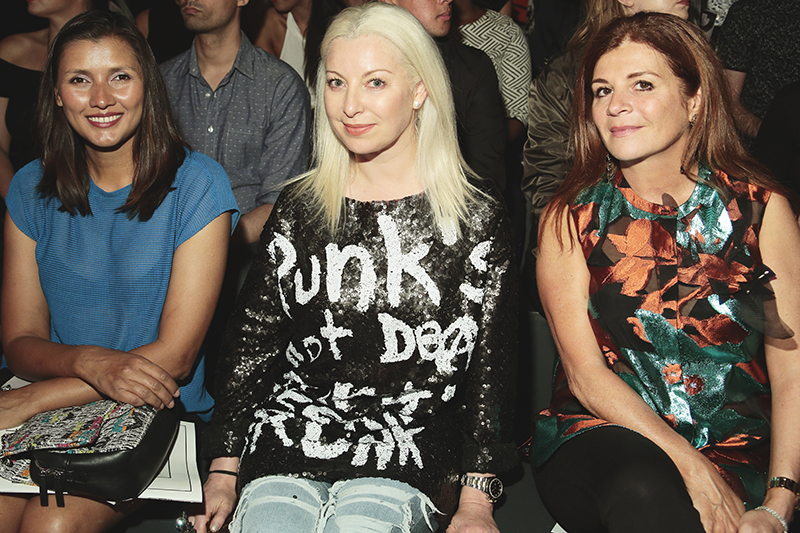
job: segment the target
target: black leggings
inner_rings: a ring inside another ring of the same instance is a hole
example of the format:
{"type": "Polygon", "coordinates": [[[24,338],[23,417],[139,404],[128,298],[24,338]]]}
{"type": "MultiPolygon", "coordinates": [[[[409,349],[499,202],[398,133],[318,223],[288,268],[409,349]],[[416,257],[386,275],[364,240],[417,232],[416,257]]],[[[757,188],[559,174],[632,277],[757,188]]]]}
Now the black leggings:
{"type": "Polygon", "coordinates": [[[678,470],[667,454],[650,440],[628,429],[617,427],[602,427],[591,430],[564,443],[543,466],[532,469],[539,495],[553,518],[569,533],[661,533],[703,533],[704,529],[678,470]]]}

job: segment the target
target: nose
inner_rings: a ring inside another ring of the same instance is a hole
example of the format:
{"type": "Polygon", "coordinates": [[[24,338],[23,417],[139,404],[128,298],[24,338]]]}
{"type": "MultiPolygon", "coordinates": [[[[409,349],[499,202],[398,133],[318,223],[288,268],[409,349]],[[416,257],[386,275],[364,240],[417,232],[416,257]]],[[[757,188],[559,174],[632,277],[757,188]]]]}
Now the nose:
{"type": "Polygon", "coordinates": [[[439,0],[439,4],[440,3],[444,5],[448,5],[451,4],[453,0],[439,0]]]}
{"type": "Polygon", "coordinates": [[[92,88],[90,103],[91,106],[103,109],[107,108],[115,103],[113,92],[106,82],[96,82],[92,88]]]}
{"type": "Polygon", "coordinates": [[[363,110],[361,96],[357,87],[355,88],[347,87],[344,99],[344,112],[347,117],[353,118],[363,110]]]}
{"type": "Polygon", "coordinates": [[[624,91],[613,91],[609,98],[607,112],[609,115],[614,116],[627,112],[631,110],[631,101],[630,96],[624,91]]]}

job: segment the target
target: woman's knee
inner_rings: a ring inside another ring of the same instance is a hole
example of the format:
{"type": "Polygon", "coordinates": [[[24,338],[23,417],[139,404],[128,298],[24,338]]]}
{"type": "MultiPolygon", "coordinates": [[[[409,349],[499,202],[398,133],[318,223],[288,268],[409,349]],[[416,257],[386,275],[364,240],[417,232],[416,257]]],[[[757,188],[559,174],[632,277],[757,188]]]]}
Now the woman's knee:
{"type": "Polygon", "coordinates": [[[57,507],[55,499],[51,494],[48,506],[42,506],[38,497],[29,499],[24,509],[19,533],[101,533],[107,530],[120,521],[128,514],[140,506],[140,502],[131,502],[113,506],[105,502],[76,496],[65,495],[65,507],[57,507]]]}
{"type": "Polygon", "coordinates": [[[418,490],[403,482],[382,478],[364,478],[339,482],[331,488],[330,503],[334,510],[330,514],[324,533],[429,533],[437,529],[437,523],[433,517],[435,507],[428,497],[418,490]]]}
{"type": "Polygon", "coordinates": [[[229,529],[233,533],[240,531],[267,531],[278,533],[315,532],[328,496],[329,484],[304,479],[284,476],[269,476],[252,481],[246,486],[242,492],[238,506],[229,529]]]}

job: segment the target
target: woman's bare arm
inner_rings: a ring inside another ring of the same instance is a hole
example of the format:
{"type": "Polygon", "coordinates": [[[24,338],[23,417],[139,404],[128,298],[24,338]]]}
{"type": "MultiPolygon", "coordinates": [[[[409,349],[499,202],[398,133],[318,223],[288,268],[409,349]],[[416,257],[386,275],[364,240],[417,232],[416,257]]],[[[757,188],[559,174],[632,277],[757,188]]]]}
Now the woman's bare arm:
{"type": "Polygon", "coordinates": [[[588,315],[590,273],[576,236],[571,246],[570,233],[574,231],[570,214],[565,211],[547,219],[539,244],[537,263],[537,280],[542,301],[561,359],[571,391],[582,405],[596,417],[631,429],[647,437],[665,451],[677,466],[707,531],[736,531],[740,517],[744,511],[743,504],[720,476],[713,465],[685,439],[671,428],[639,395],[609,368],[595,338],[588,315]],[[555,217],[562,217],[562,246],[557,237],[554,222],[555,217]]]}
{"type": "MultiPolygon", "coordinates": [[[[52,408],[89,402],[104,396],[138,405],[146,403],[159,407],[171,407],[179,391],[175,380],[188,375],[214,311],[224,272],[230,228],[230,214],[226,213],[216,218],[200,231],[178,247],[174,256],[170,282],[160,324],[158,339],[129,353],[93,346],[70,346],[50,342],[49,313],[41,288],[35,256],[36,243],[20,231],[7,215],[5,241],[6,248],[5,279],[14,281],[5,283],[3,289],[3,317],[5,354],[12,370],[21,377],[36,381],[59,378],[54,395],[63,399],[62,405],[51,405],[46,408],[52,408]]],[[[53,385],[37,384],[43,395],[53,385]]]]}

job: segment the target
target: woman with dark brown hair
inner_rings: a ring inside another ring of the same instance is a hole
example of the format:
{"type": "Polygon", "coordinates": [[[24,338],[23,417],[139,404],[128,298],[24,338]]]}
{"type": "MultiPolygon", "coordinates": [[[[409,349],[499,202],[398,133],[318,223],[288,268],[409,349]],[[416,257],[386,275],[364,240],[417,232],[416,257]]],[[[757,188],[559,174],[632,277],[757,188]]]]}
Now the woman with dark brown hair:
{"type": "MultiPolygon", "coordinates": [[[[6,203],[4,281],[2,299],[3,349],[9,368],[18,376],[34,383],[19,389],[0,392],[0,428],[14,427],[39,412],[110,398],[122,402],[208,414],[214,403],[203,387],[203,362],[198,353],[219,296],[229,236],[239,215],[227,175],[213,160],[188,150],[173,119],[163,79],[150,49],[132,21],[110,12],[91,11],[70,19],[58,33],[49,51],[39,95],[37,132],[41,140],[42,158],[23,167],[12,179],[6,203]]],[[[40,506],[38,498],[3,494],[0,498],[0,531],[105,531],[137,505],[128,502],[116,505],[86,497],[65,495],[65,507],[40,506]]]]}
{"type": "Polygon", "coordinates": [[[658,14],[639,14],[611,22],[590,42],[579,67],[573,106],[575,166],[543,214],[537,271],[542,300],[560,355],[550,407],[538,416],[532,454],[537,487],[551,513],[567,531],[729,532],[784,531],[793,514],[800,475],[800,350],[793,332],[800,330],[800,228],[785,191],[742,149],[736,134],[720,64],[700,30],[676,17],[658,14]]]}

